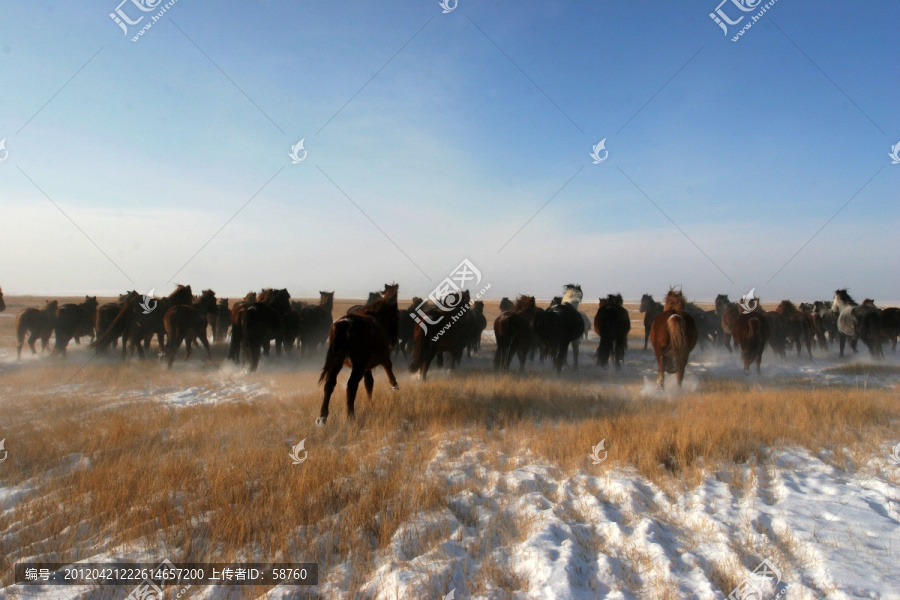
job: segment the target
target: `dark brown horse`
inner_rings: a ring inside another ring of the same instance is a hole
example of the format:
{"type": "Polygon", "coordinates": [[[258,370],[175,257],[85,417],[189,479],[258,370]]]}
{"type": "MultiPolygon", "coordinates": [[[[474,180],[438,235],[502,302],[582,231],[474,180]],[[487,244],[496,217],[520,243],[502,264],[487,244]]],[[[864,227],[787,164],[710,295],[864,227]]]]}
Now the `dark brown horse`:
{"type": "MultiPolygon", "coordinates": [[[[427,373],[433,360],[440,354],[446,352],[450,357],[450,369],[459,366],[464,350],[468,344],[473,316],[470,311],[471,293],[466,290],[461,293],[458,301],[452,309],[445,310],[435,307],[425,311],[427,330],[418,325],[414,330],[412,357],[410,365],[410,373],[420,373],[423,381],[427,378],[427,373]]],[[[449,306],[445,299],[441,304],[449,306]]]]}
{"type": "MultiPolygon", "coordinates": [[[[631,326],[630,315],[623,305],[623,299],[621,294],[611,294],[604,298],[599,298],[599,306],[593,322],[593,328],[600,338],[597,353],[597,362],[602,368],[607,369],[611,352],[614,353],[615,364],[616,370],[620,370],[627,347],[627,339],[631,326]]],[[[649,298],[648,294],[643,297],[649,298]]]]}
{"type": "Polygon", "coordinates": [[[319,347],[327,342],[330,330],[333,323],[332,311],[333,311],[334,292],[320,291],[319,305],[306,305],[298,311],[299,321],[300,356],[304,356],[311,352],[318,352],[319,347]]]}
{"type": "MultiPolygon", "coordinates": [[[[120,311],[125,301],[133,294],[137,294],[136,290],[120,295],[118,302],[104,303],[98,307],[95,324],[95,328],[99,337],[105,332],[113,322],[120,311]]],[[[111,345],[115,348],[118,344],[118,337],[112,341],[111,345]]]]}
{"type": "MultiPolygon", "coordinates": [[[[238,321],[232,323],[232,350],[237,343],[243,355],[243,363],[250,362],[249,371],[254,372],[258,367],[261,351],[268,357],[271,340],[275,341],[276,356],[280,356],[283,348],[285,333],[285,315],[291,312],[290,295],[286,289],[265,289],[258,297],[258,301],[248,305],[240,303],[234,304],[238,311],[238,321]]],[[[239,359],[235,351],[235,362],[239,359]]],[[[235,309],[232,310],[233,319],[235,309]]]]}
{"type": "Polygon", "coordinates": [[[17,348],[17,358],[20,359],[26,333],[30,332],[28,343],[32,355],[36,354],[35,343],[40,338],[42,354],[46,349],[55,326],[58,304],[57,300],[48,300],[43,308],[25,308],[20,311],[16,318],[17,348]]]}
{"type": "Polygon", "coordinates": [[[735,342],[741,349],[744,372],[749,375],[751,364],[755,363],[757,372],[759,375],[761,358],[766,344],[770,335],[769,322],[762,310],[755,310],[749,313],[740,311],[731,328],[731,332],[735,342]]]}
{"type": "Polygon", "coordinates": [[[52,355],[60,355],[65,356],[68,342],[75,336],[89,334],[86,332],[93,332],[98,304],[96,296],[92,297],[85,296],[85,300],[79,304],[69,303],[58,306],[54,328],[55,343],[52,355]]]}
{"type": "Polygon", "coordinates": [[[346,312],[346,314],[363,314],[365,308],[371,305],[381,299],[383,295],[382,292],[370,292],[367,300],[364,305],[354,305],[349,308],[346,312]]]}
{"type": "Polygon", "coordinates": [[[316,425],[325,425],[329,412],[329,402],[337,383],[337,376],[345,364],[352,370],[347,385],[347,409],[349,418],[354,418],[354,404],[359,384],[362,379],[370,402],[374,385],[373,368],[383,366],[393,390],[399,388],[392,369],[391,350],[398,340],[398,326],[399,314],[397,305],[398,284],[386,285],[380,299],[365,307],[362,313],[348,314],[336,320],[331,329],[325,363],[318,382],[324,384],[324,396],[320,414],[316,421],[316,425]]]}
{"type": "Polygon", "coordinates": [[[189,360],[193,342],[198,338],[206,350],[208,359],[212,360],[210,348],[206,333],[209,315],[215,317],[217,309],[215,294],[212,290],[204,290],[201,295],[192,306],[178,305],[173,306],[167,310],[164,316],[164,324],[166,332],[166,341],[165,354],[168,369],[172,367],[178,349],[184,340],[186,346],[185,360],[189,360]]]}
{"type": "Polygon", "coordinates": [[[690,353],[696,345],[698,338],[698,332],[693,317],[685,311],[686,302],[681,291],[670,289],[666,296],[663,312],[658,315],[651,328],[651,341],[657,361],[658,371],[657,388],[664,389],[664,372],[676,374],[678,386],[681,387],[690,353]]]}
{"type": "Polygon", "coordinates": [[[558,373],[561,371],[566,362],[569,344],[572,343],[574,370],[578,371],[578,344],[573,342],[579,341],[584,332],[584,323],[578,310],[578,306],[583,296],[580,285],[567,284],[560,303],[552,305],[542,313],[536,314],[533,323],[534,332],[546,345],[549,349],[558,373]]]}
{"type": "Polygon", "coordinates": [[[524,372],[524,365],[528,353],[531,348],[534,335],[532,328],[532,322],[537,310],[535,297],[520,295],[511,310],[505,311],[498,316],[494,324],[495,337],[497,346],[493,362],[495,370],[507,372],[514,355],[519,356],[520,370],[524,372]]]}
{"type": "Polygon", "coordinates": [[[890,341],[892,352],[896,352],[898,337],[900,337],[900,308],[892,307],[882,309],[881,320],[881,327],[882,337],[886,340],[890,341]]]}
{"type": "Polygon", "coordinates": [[[806,347],[810,359],[812,358],[811,347],[813,336],[812,324],[809,316],[803,313],[789,300],[783,300],[774,311],[783,316],[786,320],[786,336],[796,348],[798,357],[802,354],[802,345],[806,347]]]}
{"type": "Polygon", "coordinates": [[[466,322],[466,348],[467,356],[471,359],[472,352],[476,353],[480,350],[482,334],[487,325],[487,320],[484,314],[484,301],[478,300],[472,304],[471,312],[472,316],[471,320],[466,322]]]}
{"type": "Polygon", "coordinates": [[[787,319],[781,314],[774,311],[766,311],[765,314],[769,327],[769,336],[768,341],[773,353],[784,359],[786,358],[787,334],[787,319]]]}
{"type": "Polygon", "coordinates": [[[121,337],[123,338],[122,359],[126,357],[127,347],[131,346],[132,354],[136,351],[141,359],[145,359],[145,351],[149,351],[150,341],[155,334],[162,352],[165,347],[164,339],[165,333],[164,316],[167,310],[173,306],[180,305],[190,306],[192,302],[192,293],[190,285],[177,285],[175,290],[165,298],[156,299],[133,292],[129,294],[130,298],[126,300],[113,321],[105,331],[100,333],[92,346],[99,351],[103,351],[121,337]]]}
{"type": "MultiPolygon", "coordinates": [[[[414,330],[418,327],[413,318],[423,301],[420,297],[413,297],[410,304],[407,308],[400,310],[398,326],[398,343],[395,349],[395,353],[402,353],[405,358],[410,355],[413,342],[414,330]]],[[[423,310],[428,310],[428,306],[422,305],[423,310]]]]}
{"type": "Polygon", "coordinates": [[[644,313],[644,326],[645,330],[644,343],[644,350],[647,350],[652,325],[655,319],[663,310],[663,305],[653,299],[652,295],[648,294],[643,294],[641,299],[640,308],[640,312],[644,313]]]}
{"type": "Polygon", "coordinates": [[[231,311],[229,307],[227,298],[223,298],[219,300],[215,317],[215,323],[213,327],[213,337],[214,343],[224,342],[230,325],[230,321],[231,311]]]}

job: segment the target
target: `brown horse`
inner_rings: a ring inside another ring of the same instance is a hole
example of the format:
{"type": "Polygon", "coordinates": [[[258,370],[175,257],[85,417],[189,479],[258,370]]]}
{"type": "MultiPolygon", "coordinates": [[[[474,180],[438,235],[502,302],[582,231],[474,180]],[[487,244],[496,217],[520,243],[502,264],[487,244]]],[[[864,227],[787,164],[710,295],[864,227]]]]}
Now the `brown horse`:
{"type": "Polygon", "coordinates": [[[319,347],[327,342],[330,330],[333,323],[332,311],[333,313],[334,292],[320,291],[319,305],[306,305],[298,311],[299,321],[298,325],[301,357],[311,352],[318,352],[319,347]]]}
{"type": "Polygon", "coordinates": [[[55,338],[55,343],[52,356],[60,355],[65,356],[68,342],[74,337],[81,335],[87,335],[88,331],[93,332],[98,302],[96,297],[85,296],[85,300],[81,304],[67,303],[58,307],[54,326],[55,338]]]}
{"type": "Polygon", "coordinates": [[[399,389],[392,367],[391,350],[398,340],[398,321],[397,296],[399,285],[386,285],[380,299],[365,307],[362,313],[347,314],[336,321],[331,328],[326,358],[319,380],[320,384],[324,382],[324,396],[320,414],[316,421],[316,425],[325,425],[329,412],[329,403],[337,382],[337,377],[345,364],[352,369],[347,385],[347,402],[348,418],[354,418],[354,404],[359,384],[362,379],[370,402],[374,385],[373,368],[383,366],[393,390],[399,389]]]}
{"type": "Polygon", "coordinates": [[[186,347],[185,361],[189,359],[193,342],[198,338],[207,352],[208,359],[212,360],[210,348],[206,332],[209,315],[215,316],[217,309],[215,294],[212,290],[204,290],[201,295],[192,306],[178,305],[170,307],[164,315],[164,324],[166,332],[166,341],[165,354],[168,369],[172,367],[177,350],[184,340],[186,347]]]}
{"type": "Polygon", "coordinates": [[[783,300],[774,311],[786,318],[786,336],[796,348],[798,357],[802,354],[802,346],[805,345],[810,359],[812,358],[811,348],[811,344],[813,337],[813,331],[810,317],[806,314],[802,313],[790,300],[783,300]]]}
{"type": "Polygon", "coordinates": [[[722,339],[730,354],[733,351],[731,343],[732,333],[732,328],[737,319],[739,312],[738,304],[730,301],[727,294],[719,294],[715,300],[715,311],[720,320],[722,339]]]}
{"type": "Polygon", "coordinates": [[[42,352],[46,351],[50,337],[54,329],[58,304],[57,300],[48,300],[43,308],[25,308],[20,311],[16,318],[17,346],[17,358],[21,360],[21,353],[26,333],[31,332],[28,342],[32,355],[36,354],[35,343],[39,338],[41,340],[42,352]]]}
{"type": "Polygon", "coordinates": [[[524,371],[524,365],[534,337],[532,322],[537,310],[535,297],[520,295],[517,299],[512,309],[501,313],[494,322],[494,329],[497,346],[493,362],[495,369],[504,372],[508,371],[513,355],[518,355],[520,366],[520,371],[524,371]]]}
{"type": "Polygon", "coordinates": [[[682,384],[690,353],[696,345],[698,338],[698,332],[693,317],[685,311],[686,302],[681,291],[670,289],[665,298],[664,310],[655,319],[651,328],[651,341],[657,361],[658,368],[657,387],[663,389],[665,372],[675,373],[680,388],[682,384]]]}
{"type": "Polygon", "coordinates": [[[826,338],[826,331],[823,319],[817,312],[813,303],[800,303],[799,309],[808,319],[810,323],[812,335],[816,341],[817,345],[820,350],[828,350],[828,342],[826,338]]]}
{"type": "MultiPolygon", "coordinates": [[[[424,382],[431,363],[440,353],[447,352],[450,357],[450,369],[459,366],[464,351],[469,342],[473,316],[469,305],[471,301],[470,292],[466,290],[461,293],[453,309],[445,310],[435,307],[425,311],[427,318],[427,330],[417,325],[414,332],[412,358],[409,371],[413,373],[419,372],[424,382]]],[[[445,299],[441,304],[448,305],[445,299]]]]}
{"type": "Polygon", "coordinates": [[[769,321],[761,311],[755,310],[749,313],[740,312],[732,326],[731,331],[736,344],[740,346],[745,374],[749,375],[751,364],[755,363],[757,372],[759,375],[761,358],[766,344],[770,337],[769,321]]]}
{"type": "Polygon", "coordinates": [[[640,310],[645,315],[643,320],[645,332],[644,341],[644,350],[647,350],[652,325],[655,319],[663,310],[663,305],[653,299],[652,295],[648,294],[643,294],[641,299],[640,310]]]}
{"type": "MultiPolygon", "coordinates": [[[[593,322],[593,328],[600,338],[597,350],[597,362],[604,369],[608,368],[610,353],[614,353],[615,369],[620,371],[627,347],[627,339],[631,326],[630,315],[623,305],[623,299],[621,294],[611,294],[604,298],[599,298],[599,306],[593,322]]],[[[645,293],[644,298],[650,298],[645,293]]]]}

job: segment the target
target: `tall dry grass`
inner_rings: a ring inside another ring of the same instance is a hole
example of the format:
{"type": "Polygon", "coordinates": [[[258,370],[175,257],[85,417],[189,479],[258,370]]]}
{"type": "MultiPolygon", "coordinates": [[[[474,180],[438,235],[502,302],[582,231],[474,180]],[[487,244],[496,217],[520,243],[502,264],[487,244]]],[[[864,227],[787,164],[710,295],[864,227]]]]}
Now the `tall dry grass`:
{"type": "MultiPolygon", "coordinates": [[[[73,562],[128,545],[147,544],[155,556],[174,556],[180,561],[268,560],[318,562],[323,576],[342,563],[349,564],[349,589],[357,589],[400,526],[418,513],[447,507],[449,497],[466,490],[477,491],[475,483],[452,483],[427,470],[441,445],[449,461],[478,446],[486,466],[505,472],[523,461],[547,461],[564,473],[630,467],[674,494],[700,481],[708,471],[753,461],[765,462],[769,448],[787,446],[829,451],[830,461],[844,468],[855,468],[896,431],[900,410],[893,392],[885,390],[753,390],[741,382],[704,382],[700,392],[666,400],[640,399],[634,387],[605,388],[566,379],[467,373],[421,383],[401,378],[401,391],[389,392],[382,376],[377,377],[374,402],[358,401],[356,422],[346,421],[342,386],[335,395],[327,427],[313,427],[321,396],[314,370],[275,370],[250,376],[224,373],[211,366],[167,373],[149,364],[103,362],[82,367],[74,361],[53,367],[16,369],[0,374],[0,388],[8,392],[1,405],[10,459],[0,466],[0,486],[23,486],[26,498],[0,515],[0,584],[9,585],[13,564],[34,557],[73,562]],[[156,403],[154,390],[231,386],[231,379],[245,386],[263,386],[267,393],[241,401],[181,408],[156,403]],[[593,467],[586,456],[599,440],[606,439],[607,462],[593,467]],[[309,457],[301,465],[291,465],[290,447],[305,437],[309,457]]],[[[486,549],[480,585],[500,589],[513,588],[520,583],[486,549]]],[[[513,540],[523,533],[514,520],[498,518],[493,535],[513,540]]]]}

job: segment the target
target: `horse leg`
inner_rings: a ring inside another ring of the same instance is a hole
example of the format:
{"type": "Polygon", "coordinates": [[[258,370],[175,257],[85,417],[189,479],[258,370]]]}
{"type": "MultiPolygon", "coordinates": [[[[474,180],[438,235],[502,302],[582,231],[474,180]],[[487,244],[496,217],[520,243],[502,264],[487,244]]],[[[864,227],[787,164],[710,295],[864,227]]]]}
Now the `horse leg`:
{"type": "MultiPolygon", "coordinates": [[[[661,390],[664,389],[664,356],[660,355],[661,356],[657,356],[658,369],[657,384],[657,388],[661,390]]],[[[656,340],[653,342],[656,343],[656,340]]]]}
{"type": "Polygon", "coordinates": [[[400,390],[395,376],[392,369],[392,363],[389,359],[383,363],[383,367],[389,379],[389,381],[393,390],[400,390]]]}
{"type": "MultiPolygon", "coordinates": [[[[39,337],[38,332],[34,331],[29,337],[28,340],[28,344],[33,356],[34,355],[37,354],[35,346],[35,343],[39,337]]],[[[21,345],[19,345],[19,353],[21,350],[21,345]]]]}
{"type": "Polygon", "coordinates": [[[192,349],[193,343],[193,336],[184,336],[186,346],[185,361],[189,360],[192,349]]]}
{"type": "Polygon", "coordinates": [[[347,385],[347,404],[348,418],[354,418],[354,407],[355,399],[360,381],[364,375],[364,369],[353,366],[347,385]]]}
{"type": "Polygon", "coordinates": [[[849,341],[850,341],[850,346],[855,355],[858,351],[857,345],[858,341],[858,337],[851,337],[849,341]]]}
{"type": "Polygon", "coordinates": [[[839,333],[838,338],[839,336],[839,355],[841,358],[844,356],[844,352],[846,340],[846,336],[842,333],[839,333]]]}
{"type": "Polygon", "coordinates": [[[676,374],[678,387],[681,388],[682,386],[685,373],[686,366],[682,365],[679,369],[676,374]]]}
{"type": "Polygon", "coordinates": [[[320,415],[316,421],[316,426],[322,426],[326,423],[329,412],[329,407],[330,399],[336,386],[337,378],[338,375],[343,366],[342,362],[336,365],[332,370],[328,372],[325,381],[323,402],[320,411],[320,415]]]}
{"type": "Polygon", "coordinates": [[[368,399],[371,402],[373,394],[374,382],[374,378],[371,370],[367,370],[364,374],[364,384],[368,399]]]}
{"type": "Polygon", "coordinates": [[[572,347],[574,367],[574,371],[578,372],[578,365],[579,343],[573,341],[572,347]]]}
{"type": "Polygon", "coordinates": [[[650,335],[651,326],[649,325],[645,325],[645,329],[644,346],[643,348],[645,352],[648,348],[648,343],[650,335]]]}
{"type": "Polygon", "coordinates": [[[212,360],[210,345],[205,332],[204,332],[199,336],[198,336],[201,343],[204,347],[207,353],[207,359],[212,360]]]}

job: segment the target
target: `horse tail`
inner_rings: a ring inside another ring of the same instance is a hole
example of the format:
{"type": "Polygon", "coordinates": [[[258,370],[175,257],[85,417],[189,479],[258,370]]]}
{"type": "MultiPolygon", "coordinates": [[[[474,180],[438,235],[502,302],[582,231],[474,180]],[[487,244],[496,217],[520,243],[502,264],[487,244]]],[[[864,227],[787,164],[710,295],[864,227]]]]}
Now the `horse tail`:
{"type": "Polygon", "coordinates": [[[133,320],[133,307],[135,300],[133,299],[125,303],[119,311],[115,318],[105,331],[100,334],[96,337],[95,341],[91,343],[90,347],[99,350],[104,350],[116,340],[123,335],[133,320]]]}
{"type": "Polygon", "coordinates": [[[666,323],[670,341],[673,352],[680,362],[682,358],[686,358],[687,351],[686,324],[682,316],[677,314],[673,314],[668,318],[666,323]]]}
{"type": "Polygon", "coordinates": [[[426,347],[429,341],[427,333],[420,329],[414,331],[413,335],[412,356],[410,364],[410,372],[414,373],[420,370],[420,368],[424,366],[426,351],[426,347]]]}
{"type": "Polygon", "coordinates": [[[748,334],[749,342],[748,347],[756,349],[757,348],[762,348],[761,325],[760,317],[752,316],[748,321],[749,336],[748,334]]]}
{"type": "Polygon", "coordinates": [[[24,342],[25,336],[28,329],[28,324],[26,319],[24,319],[25,314],[24,312],[17,315],[16,320],[16,327],[17,343],[21,347],[24,342]]]}
{"type": "Polygon", "coordinates": [[[338,319],[332,326],[329,338],[329,345],[327,350],[325,362],[320,375],[319,384],[323,383],[329,374],[334,371],[339,371],[344,364],[349,352],[352,323],[352,319],[338,319]]]}

